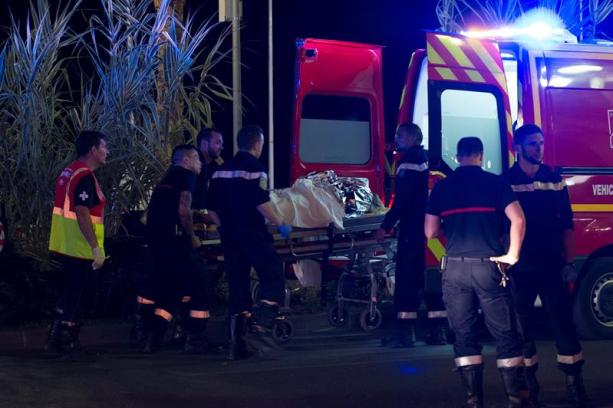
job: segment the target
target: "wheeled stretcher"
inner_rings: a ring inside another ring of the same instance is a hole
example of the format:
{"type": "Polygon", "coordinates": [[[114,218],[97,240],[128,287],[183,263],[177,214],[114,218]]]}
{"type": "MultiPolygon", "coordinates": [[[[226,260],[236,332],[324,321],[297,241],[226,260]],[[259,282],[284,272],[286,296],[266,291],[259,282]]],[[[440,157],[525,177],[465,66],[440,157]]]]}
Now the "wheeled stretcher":
{"type": "MultiPolygon", "coordinates": [[[[335,326],[345,325],[348,314],[346,306],[350,304],[365,306],[360,316],[360,324],[364,330],[372,330],[378,328],[382,321],[382,315],[378,307],[378,302],[387,286],[387,278],[393,275],[393,256],[390,252],[390,248],[395,247],[393,238],[387,238],[381,243],[374,238],[374,233],[381,226],[385,212],[344,219],[344,228],[338,228],[331,224],[327,227],[315,228],[294,228],[289,239],[284,239],[271,227],[275,248],[285,264],[292,264],[302,260],[313,260],[321,265],[321,303],[325,303],[328,297],[327,289],[333,269],[338,267],[340,258],[342,267],[342,272],[338,280],[334,301],[328,312],[329,322],[335,326]],[[347,281],[355,279],[365,280],[369,291],[366,295],[347,292],[343,290],[347,281]]],[[[210,265],[224,261],[218,232],[207,232],[202,241],[202,252],[207,258],[210,265]]],[[[253,298],[257,300],[258,286],[256,281],[252,289],[253,298]]],[[[280,332],[278,341],[288,341],[289,336],[280,332]]],[[[285,306],[289,309],[289,300],[285,306]]]]}

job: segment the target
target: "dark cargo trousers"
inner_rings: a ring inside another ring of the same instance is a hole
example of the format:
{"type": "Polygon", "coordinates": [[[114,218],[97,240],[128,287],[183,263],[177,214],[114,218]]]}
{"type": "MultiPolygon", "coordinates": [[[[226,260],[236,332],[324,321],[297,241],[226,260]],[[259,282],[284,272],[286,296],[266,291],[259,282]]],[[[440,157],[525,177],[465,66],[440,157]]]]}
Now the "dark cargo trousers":
{"type": "Polygon", "coordinates": [[[139,302],[155,304],[155,313],[169,321],[180,303],[188,303],[187,307],[196,314],[204,312],[208,313],[211,287],[211,280],[205,262],[197,251],[193,248],[189,237],[173,237],[166,239],[150,240],[148,244],[150,259],[148,271],[137,278],[139,302]]]}
{"type": "Polygon", "coordinates": [[[564,265],[564,259],[557,257],[551,257],[534,262],[518,265],[511,270],[512,289],[524,342],[523,353],[526,367],[538,365],[538,359],[535,342],[535,317],[534,304],[538,294],[543,304],[547,318],[552,328],[554,335],[558,352],[557,359],[560,369],[568,375],[574,375],[580,372],[583,361],[582,351],[573,321],[570,293],[562,280],[561,271],[564,265]]]}
{"type": "Polygon", "coordinates": [[[98,272],[93,270],[92,265],[93,260],[85,260],[62,255],[53,255],[53,260],[59,264],[60,268],[60,294],[56,304],[56,314],[59,319],[66,322],[78,322],[82,314],[82,309],[88,305],[88,300],[87,295],[88,289],[92,289],[92,283],[94,282],[98,272]]]}
{"type": "Polygon", "coordinates": [[[517,320],[514,310],[510,288],[500,286],[501,275],[495,263],[491,262],[485,258],[469,258],[457,259],[449,257],[446,266],[442,271],[443,297],[447,309],[450,325],[456,336],[456,340],[454,344],[455,362],[457,367],[482,364],[481,352],[482,347],[479,342],[477,324],[479,319],[478,310],[481,307],[488,329],[496,341],[497,359],[497,367],[505,368],[523,365],[522,348],[522,340],[517,327],[517,320]]]}
{"type": "Polygon", "coordinates": [[[424,298],[428,312],[428,319],[446,319],[447,316],[443,302],[441,293],[432,293],[425,290],[425,278],[424,280],[426,240],[423,237],[423,233],[415,237],[406,236],[401,233],[398,239],[398,245],[396,259],[395,284],[394,291],[394,303],[398,318],[409,319],[417,319],[416,312],[420,303],[420,296],[423,291],[424,298]]]}
{"type": "Polygon", "coordinates": [[[260,284],[261,299],[272,301],[282,306],[285,296],[285,279],[282,262],[273,245],[273,238],[268,232],[243,230],[238,233],[221,233],[222,247],[224,255],[224,267],[229,288],[229,314],[233,315],[251,311],[252,307],[250,271],[254,267],[260,284]]]}

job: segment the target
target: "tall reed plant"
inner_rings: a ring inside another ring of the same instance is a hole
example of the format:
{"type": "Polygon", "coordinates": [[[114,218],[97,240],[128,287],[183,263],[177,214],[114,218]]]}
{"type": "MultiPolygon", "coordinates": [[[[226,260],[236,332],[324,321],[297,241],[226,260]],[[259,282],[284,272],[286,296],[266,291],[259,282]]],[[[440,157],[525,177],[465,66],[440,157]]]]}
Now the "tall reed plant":
{"type": "Polygon", "coordinates": [[[0,119],[0,200],[5,206],[10,227],[9,234],[19,251],[26,255],[41,259],[45,257],[53,196],[54,180],[68,160],[71,153],[74,134],[69,122],[69,88],[67,67],[67,58],[61,55],[76,44],[76,38],[70,31],[69,23],[80,1],[72,2],[71,7],[67,6],[52,14],[44,0],[31,4],[29,15],[25,22],[13,21],[0,57],[0,119]]]}
{"type": "Polygon", "coordinates": [[[75,14],[81,0],[69,0],[52,13],[46,0],[37,0],[33,5],[24,31],[15,19],[0,57],[0,164],[2,168],[0,199],[6,203],[12,235],[20,252],[45,260],[55,179],[63,167],[73,158],[73,140],[81,129],[98,129],[107,135],[111,153],[106,166],[100,170],[100,181],[109,201],[106,220],[108,234],[113,235],[120,226],[121,215],[128,211],[144,208],[152,188],[165,170],[173,146],[193,138],[199,128],[212,125],[213,106],[218,100],[231,100],[231,89],[213,74],[213,69],[228,57],[224,45],[229,31],[207,21],[201,23],[189,16],[184,22],[172,11],[170,0],[161,0],[158,8],[153,8],[150,0],[100,0],[101,11],[86,17],[86,30],[72,32],[69,25],[80,17],[75,14]]]}

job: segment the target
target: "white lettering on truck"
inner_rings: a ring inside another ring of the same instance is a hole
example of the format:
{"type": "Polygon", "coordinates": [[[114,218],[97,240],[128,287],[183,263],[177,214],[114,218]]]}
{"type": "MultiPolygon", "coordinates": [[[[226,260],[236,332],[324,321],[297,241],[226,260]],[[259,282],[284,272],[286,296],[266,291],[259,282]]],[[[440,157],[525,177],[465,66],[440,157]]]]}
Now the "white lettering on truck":
{"type": "Polygon", "coordinates": [[[609,139],[610,144],[610,148],[613,149],[613,110],[608,110],[608,117],[609,127],[610,141],[609,139]]]}
{"type": "Polygon", "coordinates": [[[594,184],[593,186],[592,184],[593,194],[595,196],[613,196],[613,184],[594,184]]]}

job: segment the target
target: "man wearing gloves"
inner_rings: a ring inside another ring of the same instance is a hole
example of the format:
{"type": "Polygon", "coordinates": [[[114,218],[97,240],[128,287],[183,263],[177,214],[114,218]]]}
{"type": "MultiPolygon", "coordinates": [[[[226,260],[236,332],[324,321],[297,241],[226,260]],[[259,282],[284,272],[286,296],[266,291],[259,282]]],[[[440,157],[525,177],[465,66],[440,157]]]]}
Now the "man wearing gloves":
{"type": "Polygon", "coordinates": [[[46,346],[47,350],[59,353],[69,353],[79,348],[79,335],[78,314],[83,297],[83,293],[94,272],[102,267],[105,261],[104,244],[104,210],[106,199],[93,172],[106,163],[108,152],[104,134],[93,131],[82,131],[78,136],[76,142],[76,151],[78,158],[64,169],[58,178],[55,188],[55,195],[49,249],[50,253],[60,263],[63,276],[62,291],[56,307],[56,317],[51,325],[46,346]]]}
{"type": "Polygon", "coordinates": [[[239,131],[237,138],[239,152],[219,170],[213,174],[208,205],[209,213],[219,227],[224,255],[224,265],[229,286],[230,335],[231,339],[229,359],[247,359],[250,355],[245,341],[246,327],[251,318],[254,326],[262,331],[269,329],[274,325],[276,319],[284,319],[279,310],[279,305],[283,303],[285,292],[285,282],[282,262],[273,245],[273,238],[266,227],[266,220],[275,224],[283,237],[288,238],[292,228],[285,224],[272,206],[267,188],[267,175],[264,167],[258,160],[261,155],[264,144],[263,130],[257,126],[246,126],[239,131]],[[250,272],[252,267],[256,270],[261,286],[261,300],[251,315],[252,301],[250,293],[250,272]]]}

